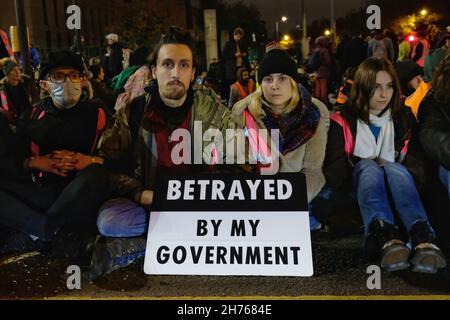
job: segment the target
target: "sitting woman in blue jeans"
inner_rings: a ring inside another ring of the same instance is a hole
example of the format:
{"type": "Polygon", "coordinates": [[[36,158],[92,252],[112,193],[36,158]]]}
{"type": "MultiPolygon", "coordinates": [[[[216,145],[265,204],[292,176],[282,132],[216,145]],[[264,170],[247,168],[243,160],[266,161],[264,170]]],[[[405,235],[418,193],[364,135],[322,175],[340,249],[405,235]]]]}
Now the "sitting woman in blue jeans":
{"type": "Polygon", "coordinates": [[[385,60],[369,58],[360,65],[356,73],[352,91],[347,105],[343,111],[333,114],[329,132],[324,171],[328,186],[334,190],[355,192],[365,228],[365,250],[369,257],[380,259],[382,267],[388,271],[395,271],[408,268],[411,263],[415,272],[433,273],[446,266],[446,261],[440,249],[434,244],[435,233],[430,223],[417,190],[415,180],[419,182],[423,171],[422,154],[416,136],[416,121],[410,109],[401,105],[398,79],[392,66],[385,60]],[[412,254],[396,224],[400,223],[408,233],[413,249],[412,254]]]}

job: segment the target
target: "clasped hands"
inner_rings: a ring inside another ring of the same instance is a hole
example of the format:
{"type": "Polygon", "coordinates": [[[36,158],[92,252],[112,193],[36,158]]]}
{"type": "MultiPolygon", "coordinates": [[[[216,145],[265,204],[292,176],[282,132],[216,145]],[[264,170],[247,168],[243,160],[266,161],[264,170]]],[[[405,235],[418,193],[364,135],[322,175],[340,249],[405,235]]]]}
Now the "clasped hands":
{"type": "Polygon", "coordinates": [[[49,154],[41,156],[37,156],[29,158],[25,164],[25,169],[32,169],[55,174],[62,177],[66,177],[71,171],[78,171],[82,170],[92,163],[102,163],[101,158],[93,157],[80,153],[67,150],[56,150],[49,154]]]}

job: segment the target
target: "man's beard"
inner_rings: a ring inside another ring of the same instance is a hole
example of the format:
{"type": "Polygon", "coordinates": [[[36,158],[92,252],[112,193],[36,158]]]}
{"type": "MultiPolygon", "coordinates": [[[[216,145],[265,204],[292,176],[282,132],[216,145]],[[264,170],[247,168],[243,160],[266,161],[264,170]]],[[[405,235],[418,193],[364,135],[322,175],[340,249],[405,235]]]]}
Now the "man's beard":
{"type": "Polygon", "coordinates": [[[176,100],[180,99],[184,97],[187,91],[183,83],[182,83],[178,81],[172,81],[167,84],[167,85],[162,94],[166,99],[176,100]],[[177,84],[179,85],[175,85],[175,83],[177,84]]]}

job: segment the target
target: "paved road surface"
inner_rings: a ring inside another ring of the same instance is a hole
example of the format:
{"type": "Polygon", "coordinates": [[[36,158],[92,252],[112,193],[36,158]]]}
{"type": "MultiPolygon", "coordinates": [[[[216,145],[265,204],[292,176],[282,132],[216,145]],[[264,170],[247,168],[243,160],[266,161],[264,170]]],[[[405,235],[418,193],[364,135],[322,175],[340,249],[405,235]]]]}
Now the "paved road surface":
{"type": "Polygon", "coordinates": [[[4,258],[0,266],[0,299],[10,298],[17,299],[67,298],[78,297],[86,298],[157,297],[248,297],[253,298],[281,296],[285,297],[332,296],[408,295],[444,295],[450,298],[450,267],[445,269],[434,275],[427,275],[404,271],[393,274],[382,272],[381,290],[368,290],[366,284],[368,276],[366,270],[369,263],[364,261],[361,248],[362,238],[358,236],[350,236],[340,239],[319,238],[313,242],[315,276],[308,278],[284,277],[177,276],[148,276],[142,272],[142,263],[137,263],[125,269],[114,272],[93,283],[83,283],[81,290],[67,290],[65,271],[69,263],[64,260],[49,260],[40,255],[32,256],[15,262],[5,263],[4,258]]]}

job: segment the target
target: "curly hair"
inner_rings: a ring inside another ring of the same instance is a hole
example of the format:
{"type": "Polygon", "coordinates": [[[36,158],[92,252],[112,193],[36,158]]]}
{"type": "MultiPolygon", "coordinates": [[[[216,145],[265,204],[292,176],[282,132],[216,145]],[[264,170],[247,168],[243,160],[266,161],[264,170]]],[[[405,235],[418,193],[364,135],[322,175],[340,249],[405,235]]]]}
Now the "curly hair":
{"type": "Polygon", "coordinates": [[[450,103],[450,53],[441,61],[439,66],[437,70],[433,74],[431,82],[433,97],[435,100],[441,103],[448,104],[450,103]]]}

